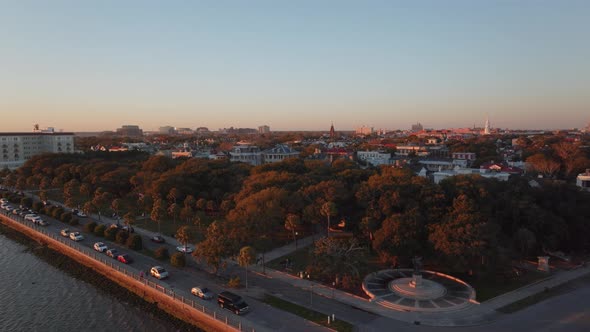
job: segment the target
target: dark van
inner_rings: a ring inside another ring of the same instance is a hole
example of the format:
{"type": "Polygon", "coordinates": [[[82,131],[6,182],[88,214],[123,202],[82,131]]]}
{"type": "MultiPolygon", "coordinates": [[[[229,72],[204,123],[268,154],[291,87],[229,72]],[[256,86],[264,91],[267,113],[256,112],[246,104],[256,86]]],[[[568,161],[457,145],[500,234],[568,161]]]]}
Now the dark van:
{"type": "Polygon", "coordinates": [[[217,302],[221,308],[225,308],[232,311],[237,315],[243,314],[249,310],[249,306],[244,301],[241,296],[230,292],[225,291],[218,294],[218,298],[217,302]]]}

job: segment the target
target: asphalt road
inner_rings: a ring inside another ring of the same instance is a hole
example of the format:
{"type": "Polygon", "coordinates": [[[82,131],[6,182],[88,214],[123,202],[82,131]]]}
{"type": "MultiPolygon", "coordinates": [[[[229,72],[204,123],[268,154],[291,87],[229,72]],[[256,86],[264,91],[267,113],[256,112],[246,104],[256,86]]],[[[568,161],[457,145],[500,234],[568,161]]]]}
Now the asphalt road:
{"type": "MultiPolygon", "coordinates": [[[[208,273],[197,269],[196,264],[192,256],[187,254],[187,260],[190,266],[182,269],[172,267],[169,263],[160,261],[94,235],[82,232],[83,225],[92,220],[98,223],[110,224],[111,222],[104,219],[100,221],[88,218],[81,219],[81,225],[77,226],[68,225],[42,214],[42,218],[50,223],[48,226],[34,226],[59,236],[62,229],[67,228],[71,231],[80,231],[85,238],[76,244],[92,250],[95,242],[103,242],[110,248],[116,248],[121,253],[128,253],[134,261],[130,264],[126,265],[113,259],[114,263],[122,266],[126,266],[129,270],[136,269],[138,273],[143,270],[145,277],[158,282],[163,286],[172,289],[178,294],[188,298],[192,298],[200,304],[212,310],[216,310],[220,313],[230,316],[235,315],[227,310],[222,310],[218,306],[215,298],[208,301],[200,299],[190,294],[190,289],[195,286],[200,285],[207,287],[216,294],[222,291],[227,290],[245,295],[241,292],[223,287],[218,280],[208,273]],[[149,275],[149,269],[157,265],[164,266],[171,276],[161,282],[149,275]]],[[[251,311],[240,317],[247,325],[249,321],[253,322],[258,326],[274,331],[328,331],[328,329],[289,313],[275,308],[246,295],[245,299],[251,311]]],[[[177,243],[169,243],[161,244],[153,243],[149,240],[149,236],[143,236],[143,245],[152,250],[163,245],[168,247],[170,254],[176,252],[177,243]]],[[[20,217],[8,215],[14,219],[20,217]]],[[[96,252],[109,258],[106,254],[96,252]]],[[[74,242],[68,236],[67,240],[74,242]]]]}

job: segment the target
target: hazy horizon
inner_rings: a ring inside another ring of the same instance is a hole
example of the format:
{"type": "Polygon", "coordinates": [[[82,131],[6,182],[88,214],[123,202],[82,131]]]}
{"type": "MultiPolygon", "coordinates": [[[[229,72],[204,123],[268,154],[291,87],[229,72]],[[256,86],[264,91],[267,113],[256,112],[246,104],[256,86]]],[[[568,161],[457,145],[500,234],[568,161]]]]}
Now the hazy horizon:
{"type": "Polygon", "coordinates": [[[196,2],[120,1],[83,2],[64,0],[46,2],[25,0],[1,5],[0,34],[4,46],[0,56],[0,88],[1,132],[29,132],[34,124],[76,132],[115,130],[124,124],[136,124],[148,132],[163,126],[216,129],[230,127],[255,128],[266,124],[274,131],[328,130],[332,121],[337,130],[351,130],[363,126],[392,130],[407,129],[418,121],[428,129],[482,127],[488,114],[493,128],[528,129],[557,129],[584,128],[590,121],[590,44],[586,41],[590,31],[590,1],[519,1],[417,1],[409,3],[393,1],[302,1],[294,3],[271,1],[234,2],[221,0],[196,2]]]}

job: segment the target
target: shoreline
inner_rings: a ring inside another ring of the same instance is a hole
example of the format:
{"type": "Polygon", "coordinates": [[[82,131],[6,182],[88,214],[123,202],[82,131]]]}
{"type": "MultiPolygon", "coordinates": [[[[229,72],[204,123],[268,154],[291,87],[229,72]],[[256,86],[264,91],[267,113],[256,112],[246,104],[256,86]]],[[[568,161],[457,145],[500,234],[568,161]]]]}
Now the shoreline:
{"type": "Polygon", "coordinates": [[[46,263],[65,273],[71,277],[91,285],[103,292],[123,303],[131,305],[139,309],[143,312],[156,318],[171,324],[176,331],[188,331],[201,332],[206,330],[200,327],[195,326],[176,317],[159,308],[156,303],[149,302],[133,292],[100,274],[98,274],[91,268],[51,248],[45,243],[36,240],[3,223],[0,223],[0,234],[13,241],[26,247],[28,251],[46,263]]]}

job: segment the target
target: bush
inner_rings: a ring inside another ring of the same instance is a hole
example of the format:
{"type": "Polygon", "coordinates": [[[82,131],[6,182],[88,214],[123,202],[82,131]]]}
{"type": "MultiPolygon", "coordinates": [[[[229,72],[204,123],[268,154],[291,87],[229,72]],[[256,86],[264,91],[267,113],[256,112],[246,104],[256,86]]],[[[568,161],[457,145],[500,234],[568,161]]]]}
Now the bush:
{"type": "Polygon", "coordinates": [[[59,220],[61,220],[63,222],[68,223],[72,220],[73,216],[74,215],[70,212],[64,212],[60,215],[59,220]]]}
{"type": "Polygon", "coordinates": [[[27,208],[31,208],[33,203],[33,202],[32,198],[28,197],[25,197],[20,200],[20,204],[26,206],[27,208]]]}
{"type": "Polygon", "coordinates": [[[154,251],[154,255],[156,259],[164,260],[169,258],[169,253],[167,248],[163,246],[161,246],[154,251]]]}
{"type": "Polygon", "coordinates": [[[142,243],[142,239],[140,235],[134,234],[127,239],[127,244],[126,242],[127,247],[133,250],[140,250],[143,248],[142,243]]]}
{"type": "Polygon", "coordinates": [[[118,229],[113,227],[112,228],[110,227],[111,228],[106,228],[104,232],[104,236],[107,240],[111,241],[115,241],[116,235],[118,231],[118,229]]]}
{"type": "Polygon", "coordinates": [[[106,226],[101,224],[102,225],[97,225],[94,229],[94,234],[100,237],[104,237],[105,236],[104,232],[105,233],[106,226]]]}
{"type": "Polygon", "coordinates": [[[79,219],[77,218],[71,218],[71,220],[69,222],[70,225],[74,226],[79,225],[79,219]]]}
{"type": "Polygon", "coordinates": [[[128,232],[124,230],[120,230],[118,231],[117,232],[115,238],[116,243],[124,245],[126,242],[129,236],[128,232]]]}
{"type": "Polygon", "coordinates": [[[186,265],[186,258],[184,253],[175,253],[171,256],[170,261],[171,265],[175,267],[185,267],[186,265]]]}
{"type": "Polygon", "coordinates": [[[233,276],[235,277],[230,278],[227,284],[228,287],[233,288],[238,288],[240,286],[240,282],[241,282],[239,277],[237,276],[233,276]]]}
{"type": "Polygon", "coordinates": [[[97,227],[97,223],[93,221],[88,223],[84,226],[84,230],[89,233],[93,233],[94,232],[96,227],[97,227]]]}
{"type": "Polygon", "coordinates": [[[60,219],[61,215],[66,211],[63,208],[59,207],[53,207],[51,211],[51,216],[56,219],[60,219]]]}
{"type": "Polygon", "coordinates": [[[41,212],[44,210],[44,206],[42,202],[34,202],[32,206],[33,210],[41,212]]]}

